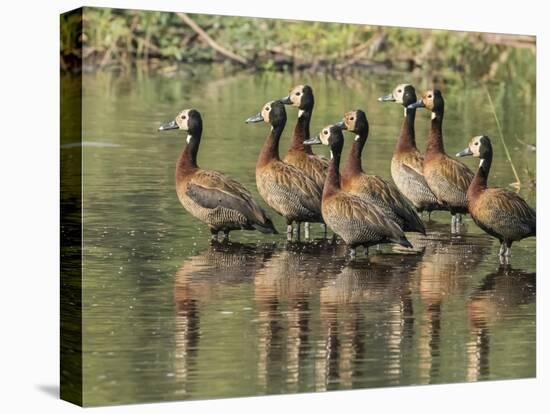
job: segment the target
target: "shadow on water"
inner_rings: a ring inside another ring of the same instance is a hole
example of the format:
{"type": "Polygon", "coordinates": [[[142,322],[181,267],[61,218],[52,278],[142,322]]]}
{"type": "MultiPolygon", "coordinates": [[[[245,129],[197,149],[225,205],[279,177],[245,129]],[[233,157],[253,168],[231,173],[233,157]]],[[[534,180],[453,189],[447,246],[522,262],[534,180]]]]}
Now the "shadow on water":
{"type": "Polygon", "coordinates": [[[188,377],[196,368],[196,362],[200,346],[201,326],[200,306],[206,303],[218,301],[223,295],[225,287],[252,282],[257,268],[261,266],[265,255],[269,253],[272,246],[257,246],[231,242],[229,243],[211,242],[210,247],[201,253],[191,257],[184,262],[175,275],[174,298],[176,309],[176,326],[175,333],[176,337],[175,374],[182,386],[178,391],[183,398],[192,392],[188,377]]]}
{"type": "MultiPolygon", "coordinates": [[[[185,260],[175,275],[174,294],[176,308],[174,371],[178,382],[178,398],[193,397],[199,390],[193,388],[199,371],[204,314],[210,304],[219,305],[233,288],[251,287],[255,318],[250,321],[255,329],[249,349],[255,354],[255,368],[247,375],[253,375],[255,394],[360,388],[370,386],[441,382],[442,326],[448,301],[463,297],[467,307],[471,340],[466,344],[468,360],[465,380],[488,379],[488,362],[490,326],[501,318],[507,318],[514,308],[535,299],[534,274],[503,267],[487,276],[472,295],[472,278],[464,276],[476,271],[491,249],[491,239],[481,235],[450,236],[447,225],[434,225],[426,238],[417,238],[414,252],[376,252],[351,262],[344,256],[345,246],[325,242],[268,244],[212,243],[209,248],[185,260]],[[416,369],[411,371],[411,360],[416,361],[416,369]]],[[[232,337],[246,347],[246,338],[232,337]]]]}
{"type": "Polygon", "coordinates": [[[409,278],[423,256],[412,255],[378,254],[361,260],[348,263],[336,276],[327,279],[320,291],[320,315],[321,333],[318,343],[315,359],[315,389],[319,391],[330,389],[360,387],[370,369],[381,369],[386,373],[389,384],[398,381],[401,373],[400,364],[401,348],[410,346],[414,317],[409,278]],[[372,339],[377,337],[383,340],[386,355],[382,359],[382,367],[373,366],[369,350],[372,339]]]}
{"type": "Polygon", "coordinates": [[[263,267],[256,274],[254,282],[254,295],[258,319],[257,350],[258,355],[257,372],[258,388],[265,393],[271,393],[283,391],[294,392],[300,391],[301,378],[304,374],[304,361],[311,353],[312,345],[310,337],[312,313],[312,303],[316,298],[324,280],[330,272],[343,264],[344,260],[335,258],[334,253],[337,247],[325,242],[305,243],[287,243],[281,251],[273,252],[263,267]]]}
{"type": "Polygon", "coordinates": [[[418,340],[419,376],[418,380],[422,384],[426,384],[440,381],[439,376],[441,360],[440,356],[442,311],[445,302],[451,298],[463,296],[468,288],[469,279],[463,276],[471,273],[479,266],[490,251],[491,239],[484,236],[463,235],[458,237],[449,235],[449,226],[441,224],[430,224],[428,236],[424,239],[425,247],[423,259],[419,265],[415,277],[415,288],[419,294],[424,309],[421,313],[418,340]]]}
{"type": "Polygon", "coordinates": [[[491,328],[500,321],[513,317],[522,305],[534,303],[536,299],[536,274],[512,268],[508,265],[501,265],[498,270],[487,275],[483,280],[481,284],[470,297],[468,303],[468,312],[470,340],[467,345],[467,381],[473,381],[489,379],[490,375],[491,328]]]}

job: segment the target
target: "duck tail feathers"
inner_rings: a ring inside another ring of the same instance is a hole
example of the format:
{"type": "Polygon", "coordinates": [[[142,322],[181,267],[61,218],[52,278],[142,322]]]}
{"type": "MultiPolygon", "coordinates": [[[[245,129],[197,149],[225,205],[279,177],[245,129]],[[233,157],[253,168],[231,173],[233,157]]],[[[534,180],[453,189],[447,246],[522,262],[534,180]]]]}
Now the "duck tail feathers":
{"type": "Polygon", "coordinates": [[[413,246],[408,240],[405,236],[401,236],[403,237],[391,239],[391,241],[400,245],[404,247],[411,248],[413,248],[413,246]]]}
{"type": "Polygon", "coordinates": [[[279,233],[274,226],[273,222],[268,218],[266,216],[265,223],[253,223],[252,226],[257,230],[264,234],[279,234],[279,233]]]}

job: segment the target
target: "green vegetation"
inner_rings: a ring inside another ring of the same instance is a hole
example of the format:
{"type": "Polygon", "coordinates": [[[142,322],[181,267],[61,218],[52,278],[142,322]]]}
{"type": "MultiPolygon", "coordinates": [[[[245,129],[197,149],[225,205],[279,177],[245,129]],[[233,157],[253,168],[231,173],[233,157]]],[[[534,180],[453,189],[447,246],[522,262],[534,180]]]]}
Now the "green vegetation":
{"type": "Polygon", "coordinates": [[[443,73],[458,72],[487,80],[513,76],[519,72],[534,80],[535,63],[535,37],[526,36],[416,29],[335,23],[310,22],[208,15],[189,15],[180,13],[92,8],[84,8],[82,36],[75,36],[80,22],[71,15],[62,16],[62,67],[70,71],[70,56],[79,55],[81,44],[84,67],[129,70],[136,65],[145,64],[152,68],[165,68],[182,63],[209,63],[218,62],[247,69],[276,71],[297,70],[321,71],[341,74],[358,68],[373,70],[430,71],[435,76],[443,73]]]}

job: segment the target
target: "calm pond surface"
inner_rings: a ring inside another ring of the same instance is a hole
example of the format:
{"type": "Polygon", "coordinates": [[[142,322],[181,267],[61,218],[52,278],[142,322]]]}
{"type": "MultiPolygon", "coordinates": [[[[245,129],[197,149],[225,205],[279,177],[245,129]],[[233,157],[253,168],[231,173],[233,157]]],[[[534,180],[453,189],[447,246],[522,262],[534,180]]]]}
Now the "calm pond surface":
{"type": "MultiPolygon", "coordinates": [[[[269,128],[265,124],[245,125],[244,120],[258,111],[266,101],[284,96],[292,85],[306,82],[314,87],[316,102],[311,132],[340,119],[345,110],[365,108],[371,124],[371,134],[363,157],[365,170],[389,178],[390,159],[402,119],[402,108],[394,104],[379,104],[376,98],[391,91],[397,83],[412,82],[420,91],[432,85],[428,80],[407,75],[366,75],[346,82],[326,77],[273,74],[218,76],[215,70],[202,74],[178,73],[175,77],[140,73],[127,76],[104,73],[84,74],[83,110],[84,238],[83,344],[84,404],[90,405],[239,396],[532,377],[536,375],[535,346],[535,238],[514,245],[511,268],[498,266],[498,243],[483,233],[468,217],[463,236],[450,237],[450,216],[436,212],[426,237],[409,236],[416,252],[403,252],[388,246],[350,263],[344,256],[344,247],[322,242],[320,226],[314,225],[315,242],[287,244],[284,236],[265,236],[257,232],[233,232],[231,244],[211,244],[208,228],[182,209],[174,190],[174,164],[184,145],[184,131],[157,133],[158,124],[172,119],[180,109],[195,107],[203,114],[204,130],[198,161],[202,167],[220,170],[240,180],[258,198],[254,173],[255,161],[269,128]]],[[[446,99],[445,142],[449,155],[463,149],[473,135],[488,134],[496,147],[490,185],[505,186],[514,181],[483,86],[473,79],[448,83],[442,89],[446,99]]],[[[522,181],[535,175],[535,153],[523,143],[535,143],[535,83],[518,76],[489,88],[522,181]]],[[[430,113],[419,109],[416,122],[418,147],[424,149],[430,113]]],[[[295,108],[287,108],[289,120],[280,151],[285,151],[297,114],[295,108]]],[[[534,206],[535,191],[523,185],[521,194],[534,206]]],[[[283,219],[269,212],[279,230],[284,230],[283,219]]],[[[474,169],[477,160],[465,160],[474,169]]],[[[326,146],[315,151],[327,155],[326,146]]],[[[79,151],[69,145],[62,151],[79,151]]]]}

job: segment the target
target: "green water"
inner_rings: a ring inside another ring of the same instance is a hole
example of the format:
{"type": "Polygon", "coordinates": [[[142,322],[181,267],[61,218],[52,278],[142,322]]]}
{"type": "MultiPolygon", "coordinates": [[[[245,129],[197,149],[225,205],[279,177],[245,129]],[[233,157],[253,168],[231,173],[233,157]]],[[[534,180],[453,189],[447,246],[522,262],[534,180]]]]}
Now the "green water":
{"type": "MultiPolygon", "coordinates": [[[[388,178],[391,155],[402,120],[401,106],[377,103],[377,97],[390,92],[397,83],[412,82],[421,90],[431,86],[427,79],[395,75],[366,75],[345,81],[322,76],[262,75],[243,74],[221,77],[216,70],[202,74],[178,73],[170,77],[141,72],[128,76],[100,73],[83,75],[83,166],[84,183],[83,374],[84,403],[88,405],[224,397],[531,377],[535,376],[535,238],[514,245],[511,269],[499,268],[496,243],[466,218],[467,233],[451,239],[449,215],[437,212],[425,238],[409,237],[419,253],[407,255],[388,246],[351,264],[346,261],[343,248],[322,242],[287,244],[284,236],[264,236],[257,232],[232,232],[232,244],[210,244],[208,229],[180,207],[174,188],[174,164],[185,143],[183,131],[157,132],[159,123],[170,120],[183,108],[194,107],[203,113],[204,132],[198,159],[201,167],[223,171],[241,181],[261,201],[255,187],[254,163],[268,131],[266,124],[245,125],[244,120],[269,100],[284,96],[292,85],[307,82],[314,87],[316,102],[311,132],[340,119],[344,111],[362,107],[367,112],[372,130],[363,158],[365,170],[388,178]]],[[[504,186],[514,181],[484,89],[473,79],[446,84],[445,143],[449,155],[463,149],[472,135],[487,134],[493,138],[495,154],[490,184],[504,186]]],[[[489,88],[518,172],[525,183],[535,172],[535,153],[522,143],[535,143],[535,85],[518,76],[489,88]]],[[[430,113],[419,109],[416,122],[418,147],[424,148],[430,113]]],[[[285,151],[297,112],[288,107],[289,120],[280,151],[285,151]]],[[[524,184],[521,193],[533,206],[535,191],[524,184]]],[[[284,230],[283,220],[270,211],[278,230],[284,230]]],[[[318,225],[314,225],[314,237],[322,236],[318,225]]],[[[465,159],[473,169],[477,160],[465,159]]],[[[61,152],[80,151],[69,146],[61,152]]],[[[326,146],[314,150],[326,154],[326,146]]]]}

